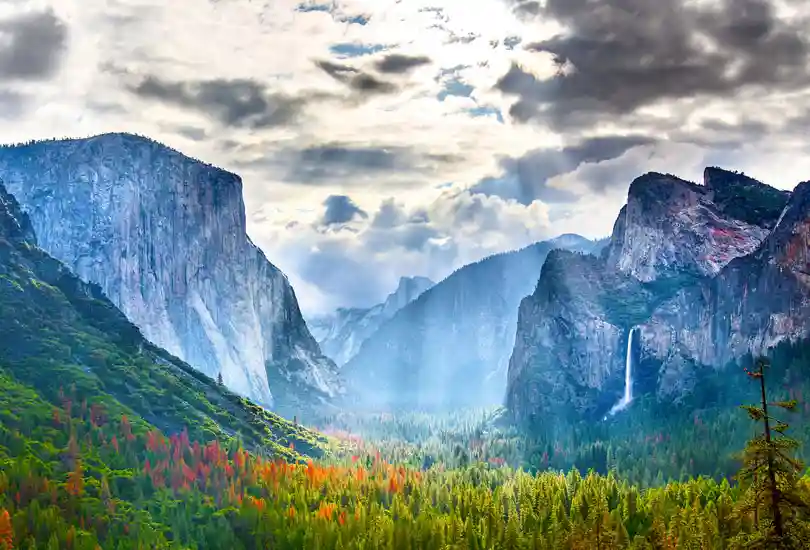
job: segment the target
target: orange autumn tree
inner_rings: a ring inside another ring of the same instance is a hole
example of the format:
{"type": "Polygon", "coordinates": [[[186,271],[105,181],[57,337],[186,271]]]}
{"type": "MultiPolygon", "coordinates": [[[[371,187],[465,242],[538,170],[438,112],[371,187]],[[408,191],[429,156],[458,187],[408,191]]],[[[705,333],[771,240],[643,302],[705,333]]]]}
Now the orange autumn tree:
{"type": "Polygon", "coordinates": [[[11,550],[14,548],[13,541],[13,530],[9,512],[5,509],[0,509],[0,550],[11,550]]]}
{"type": "Polygon", "coordinates": [[[83,471],[81,461],[77,459],[74,470],[68,475],[68,479],[66,485],[66,489],[69,494],[77,497],[82,495],[84,486],[83,471]]]}

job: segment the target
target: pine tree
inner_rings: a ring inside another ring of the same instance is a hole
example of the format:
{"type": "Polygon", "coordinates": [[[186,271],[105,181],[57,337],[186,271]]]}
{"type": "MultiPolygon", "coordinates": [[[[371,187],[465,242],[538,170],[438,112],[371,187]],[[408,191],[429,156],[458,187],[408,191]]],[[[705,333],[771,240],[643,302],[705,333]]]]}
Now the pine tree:
{"type": "Polygon", "coordinates": [[[772,416],[769,411],[769,406],[791,411],[796,408],[796,400],[767,402],[765,371],[770,364],[767,358],[758,358],[755,371],[744,370],[750,378],[760,381],[760,406],[742,406],[754,421],[763,423],[762,433],[750,440],[743,453],[743,466],[736,477],[747,486],[748,494],[741,507],[743,513],[756,513],[756,532],[745,541],[748,548],[805,548],[802,526],[797,522],[799,514],[808,512],[808,507],[798,489],[798,485],[803,464],[792,456],[799,445],[795,440],[784,435],[789,426],[784,422],[772,416]]]}
{"type": "Polygon", "coordinates": [[[222,372],[220,371],[217,375],[217,382],[221,387],[223,384],[222,372]]]}

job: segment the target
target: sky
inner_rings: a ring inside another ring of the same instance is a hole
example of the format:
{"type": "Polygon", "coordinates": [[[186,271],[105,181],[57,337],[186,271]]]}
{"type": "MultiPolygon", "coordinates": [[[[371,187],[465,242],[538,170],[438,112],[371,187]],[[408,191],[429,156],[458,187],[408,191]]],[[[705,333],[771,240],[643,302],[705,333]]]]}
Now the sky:
{"type": "Polygon", "coordinates": [[[742,171],[776,187],[789,189],[810,176],[806,128],[810,121],[810,4],[804,0],[340,0],[331,1],[247,0],[0,0],[0,143],[125,131],[149,136],[183,152],[239,174],[243,178],[249,235],[290,278],[305,315],[319,315],[337,307],[373,305],[394,289],[399,277],[421,275],[438,281],[465,263],[567,232],[594,237],[608,236],[633,178],[656,170],[700,182],[704,166],[714,165],[742,171]]]}

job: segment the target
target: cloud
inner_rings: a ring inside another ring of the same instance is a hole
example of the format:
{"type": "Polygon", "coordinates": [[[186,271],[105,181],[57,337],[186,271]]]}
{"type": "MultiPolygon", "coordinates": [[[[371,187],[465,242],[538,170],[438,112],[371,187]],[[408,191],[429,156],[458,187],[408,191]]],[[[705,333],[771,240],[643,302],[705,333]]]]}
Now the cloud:
{"type": "Polygon", "coordinates": [[[317,60],[316,65],[322,70],[337,81],[343,83],[352,90],[361,94],[370,94],[391,93],[396,91],[397,87],[392,83],[379,79],[372,75],[350,66],[329,61],[323,60],[317,60]]]}
{"type": "MultiPolygon", "coordinates": [[[[302,307],[308,315],[327,312],[337,307],[350,306],[370,306],[380,301],[394,289],[401,275],[419,275],[441,280],[459,267],[505,249],[517,248],[553,235],[547,208],[538,202],[527,208],[512,201],[462,192],[444,192],[427,204],[410,206],[399,200],[389,197],[378,203],[378,207],[368,218],[355,216],[351,218],[353,231],[323,231],[316,225],[298,225],[281,245],[273,232],[256,232],[254,242],[284,257],[295,288],[319,289],[299,296],[302,307]]],[[[352,208],[344,212],[338,219],[347,219],[352,208]]]]}
{"type": "MultiPolygon", "coordinates": [[[[629,150],[638,146],[654,143],[654,139],[638,135],[632,136],[604,136],[587,139],[575,145],[557,149],[541,149],[531,151],[518,158],[503,158],[500,163],[504,173],[499,177],[487,177],[471,187],[470,192],[498,196],[508,199],[513,199],[527,206],[537,199],[549,204],[563,204],[577,202],[580,197],[578,193],[549,185],[549,181],[556,176],[573,172],[583,164],[593,164],[620,157],[629,150]]],[[[598,182],[590,182],[591,191],[604,191],[605,184],[598,182]]]]}
{"type": "Polygon", "coordinates": [[[67,45],[68,31],[66,24],[49,9],[44,11],[19,14],[0,20],[0,81],[7,79],[35,80],[52,78],[58,70],[67,45]]]}
{"type": "Polygon", "coordinates": [[[182,108],[192,109],[212,116],[225,126],[256,129],[288,125],[296,121],[306,103],[304,99],[271,92],[261,83],[248,79],[216,79],[191,82],[184,82],[164,80],[151,74],[130,88],[132,92],[143,98],[156,100],[182,108]]]}
{"type": "Polygon", "coordinates": [[[362,188],[385,180],[390,187],[403,183],[410,187],[418,187],[424,184],[418,179],[450,165],[464,164],[465,160],[461,155],[444,154],[401,145],[346,143],[337,142],[305,146],[298,148],[273,143],[253,145],[242,145],[236,141],[227,145],[236,166],[240,169],[271,169],[283,175],[283,180],[291,184],[321,187],[335,185],[356,188],[362,188]]]}
{"type": "Polygon", "coordinates": [[[354,203],[351,198],[345,195],[331,195],[324,201],[325,211],[321,221],[322,225],[327,226],[344,224],[349,222],[356,218],[367,218],[368,214],[354,203]]]}
{"type": "MultiPolygon", "coordinates": [[[[528,50],[549,55],[558,72],[546,80],[516,63],[498,82],[496,88],[519,99],[511,108],[511,115],[520,122],[535,119],[552,124],[559,128],[629,114],[660,101],[704,96],[721,98],[748,88],[766,92],[801,89],[809,85],[807,16],[781,17],[772,0],[719,0],[715,2],[687,2],[683,0],[605,0],[596,5],[586,0],[548,0],[542,7],[533,1],[517,5],[520,12],[535,14],[545,20],[553,19],[567,28],[565,33],[525,46],[528,50]]],[[[797,0],[787,0],[795,7],[800,5],[797,0]]]]}
{"type": "Polygon", "coordinates": [[[181,126],[174,129],[177,133],[191,140],[196,141],[202,141],[208,138],[208,133],[203,129],[191,126],[181,126]]]}
{"type": "Polygon", "coordinates": [[[326,2],[309,1],[299,3],[295,9],[296,11],[304,13],[328,13],[335,21],[352,25],[357,25],[364,26],[368,24],[370,20],[369,16],[364,14],[350,13],[346,12],[341,5],[334,1],[326,2]]]}
{"type": "Polygon", "coordinates": [[[535,16],[541,13],[542,8],[540,2],[533,0],[525,1],[519,0],[516,2],[515,11],[523,16],[535,16]]]}
{"type": "Polygon", "coordinates": [[[0,118],[7,119],[12,119],[17,117],[22,114],[25,101],[22,95],[14,92],[0,89],[0,118]]]}
{"type": "Polygon", "coordinates": [[[286,165],[285,180],[306,185],[328,185],[342,182],[354,176],[355,180],[348,185],[365,186],[369,181],[406,166],[409,158],[412,158],[412,152],[406,148],[399,147],[393,148],[356,146],[336,144],[313,146],[295,151],[280,152],[274,156],[274,161],[286,165]]]}
{"type": "MultiPolygon", "coordinates": [[[[743,0],[735,12],[722,0],[690,0],[689,7],[668,14],[672,1],[536,2],[516,11],[508,0],[482,0],[474,4],[456,1],[330,0],[302,1],[161,0],[0,0],[0,52],[8,59],[10,20],[50,5],[54,20],[68,22],[67,36],[44,80],[0,73],[0,141],[15,142],[66,135],[78,137],[123,130],[149,136],[187,154],[238,173],[243,181],[249,235],[290,278],[305,309],[371,304],[391,291],[401,275],[426,275],[437,281],[454,269],[486,255],[570,230],[598,237],[608,233],[632,179],[650,169],[698,179],[704,164],[721,164],[767,180],[779,166],[778,184],[789,185],[806,178],[806,110],[810,97],[802,97],[804,71],[786,46],[801,24],[804,1],[780,0],[782,12],[800,13],[791,21],[782,17],[748,54],[736,41],[750,40],[763,16],[743,0]],[[321,224],[328,196],[346,196],[366,214],[327,228],[321,224]],[[430,62],[404,72],[381,72],[374,64],[391,54],[430,57],[430,62]],[[772,61],[775,78],[753,78],[751,57],[772,61]],[[639,145],[623,142],[584,144],[597,137],[639,137],[639,145]],[[745,84],[716,92],[718,78],[745,84]],[[720,60],[710,75],[705,62],[707,54],[720,60]],[[506,89],[494,87],[515,66],[506,89]],[[644,17],[620,17],[622,8],[644,17]],[[711,21],[694,15],[726,14],[711,21]],[[614,42],[629,49],[617,56],[614,42]],[[672,69],[684,80],[659,72],[672,69]],[[569,58],[555,65],[555,54],[569,58]]],[[[16,45],[28,39],[17,32],[16,45]]]]}
{"type": "Polygon", "coordinates": [[[405,73],[419,66],[425,65],[431,62],[430,58],[425,56],[411,56],[394,53],[385,56],[374,64],[379,72],[388,74],[392,73],[397,74],[405,73]]]}

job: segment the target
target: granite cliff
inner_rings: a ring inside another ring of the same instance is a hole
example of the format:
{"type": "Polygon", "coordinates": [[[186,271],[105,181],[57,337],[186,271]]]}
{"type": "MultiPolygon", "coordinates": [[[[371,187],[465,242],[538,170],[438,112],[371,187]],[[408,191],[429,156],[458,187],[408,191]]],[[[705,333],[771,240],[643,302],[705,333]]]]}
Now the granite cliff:
{"type": "Polygon", "coordinates": [[[240,177],[187,157],[150,139],[126,134],[107,134],[86,139],[49,141],[0,148],[0,175],[30,218],[40,246],[84,280],[98,284],[109,299],[152,341],[211,377],[221,374],[227,387],[279,412],[293,414],[314,403],[326,403],[342,390],[334,363],[323,355],[301,316],[294,292],[285,276],[248,238],[240,177]]]}
{"type": "MultiPolygon", "coordinates": [[[[37,237],[30,219],[0,181],[0,391],[4,404],[5,434],[20,417],[29,425],[50,424],[53,410],[64,410],[72,393],[76,403],[89,401],[100,414],[94,418],[128,415],[135,429],[156,427],[171,435],[186,430],[191,438],[229,438],[238,432],[245,447],[268,455],[294,460],[325,455],[328,445],[326,438],[283,419],[235,394],[165,351],[146,341],[140,331],[103,294],[97,284],[85,282],[37,246],[37,237]]],[[[60,449],[48,445],[54,455],[60,449]]]]}
{"type": "Polygon", "coordinates": [[[518,251],[495,255],[461,268],[405,306],[363,343],[359,351],[345,366],[343,372],[347,380],[347,397],[353,406],[376,408],[417,408],[432,409],[501,404],[506,387],[506,368],[514,340],[517,321],[517,307],[521,299],[532,291],[544,261],[551,250],[560,247],[587,252],[599,249],[602,244],[573,235],[566,235],[554,240],[538,243],[518,251]]]}
{"type": "Polygon", "coordinates": [[[655,395],[660,401],[677,402],[693,390],[704,374],[717,371],[746,353],[762,351],[782,340],[806,336],[810,330],[806,276],[802,274],[807,257],[808,184],[799,185],[793,194],[772,188],[743,175],[715,168],[707,168],[702,186],[669,175],[649,173],[631,182],[627,203],[616,220],[610,242],[598,259],[557,251],[551,253],[544,265],[534,293],[521,302],[515,347],[509,364],[507,406],[514,420],[534,424],[553,415],[564,420],[602,417],[622,395],[627,339],[630,328],[639,327],[636,349],[632,351],[638,364],[634,378],[634,394],[655,395]]]}
{"type": "Polygon", "coordinates": [[[357,354],[363,342],[378,330],[381,325],[393,317],[397,312],[436,283],[425,277],[402,277],[395,291],[387,297],[385,301],[370,308],[339,308],[331,315],[314,318],[307,321],[311,331],[318,342],[323,352],[341,367],[357,354]]]}

